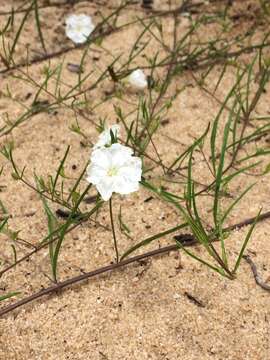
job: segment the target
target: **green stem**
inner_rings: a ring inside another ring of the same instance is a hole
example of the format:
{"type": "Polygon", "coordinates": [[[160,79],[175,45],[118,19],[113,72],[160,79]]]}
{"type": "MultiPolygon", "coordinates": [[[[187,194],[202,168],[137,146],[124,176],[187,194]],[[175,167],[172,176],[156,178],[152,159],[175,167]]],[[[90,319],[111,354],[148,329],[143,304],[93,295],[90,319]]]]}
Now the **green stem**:
{"type": "Polygon", "coordinates": [[[112,231],[113,235],[114,245],[116,256],[116,263],[119,263],[119,256],[117,244],[115,230],[113,217],[112,208],[112,198],[110,198],[109,203],[110,215],[112,231]]]}

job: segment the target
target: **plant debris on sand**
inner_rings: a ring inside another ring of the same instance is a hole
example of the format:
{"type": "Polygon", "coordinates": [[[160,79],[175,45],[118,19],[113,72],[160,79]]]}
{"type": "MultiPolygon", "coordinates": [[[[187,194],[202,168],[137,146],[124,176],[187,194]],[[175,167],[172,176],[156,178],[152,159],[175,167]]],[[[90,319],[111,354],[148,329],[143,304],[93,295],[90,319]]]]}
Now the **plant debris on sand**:
{"type": "Polygon", "coordinates": [[[269,185],[270,175],[270,126],[269,103],[270,57],[269,0],[231,0],[109,1],[17,0],[0,3],[0,259],[0,360],[25,359],[139,359],[182,360],[199,359],[268,359],[270,352],[270,311],[269,304],[270,248],[268,236],[270,229],[269,185]]]}

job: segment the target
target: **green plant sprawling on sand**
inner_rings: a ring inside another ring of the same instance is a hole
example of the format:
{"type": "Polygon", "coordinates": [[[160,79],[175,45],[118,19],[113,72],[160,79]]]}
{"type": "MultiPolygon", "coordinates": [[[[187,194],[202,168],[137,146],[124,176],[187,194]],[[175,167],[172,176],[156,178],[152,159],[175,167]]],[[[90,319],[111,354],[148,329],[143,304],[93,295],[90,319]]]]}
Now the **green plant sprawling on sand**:
{"type": "MultiPolygon", "coordinates": [[[[6,21],[1,23],[0,76],[8,75],[19,83],[31,88],[31,102],[26,102],[16,95],[12,85],[1,88],[1,97],[17,105],[21,113],[3,112],[0,127],[1,154],[0,187],[5,184],[4,169],[11,169],[13,179],[21,184],[21,191],[27,188],[39,195],[47,221],[47,232],[30,250],[28,242],[20,237],[20,229],[13,230],[10,224],[11,215],[3,202],[0,202],[0,232],[10,241],[11,255],[9,261],[1,260],[0,276],[44,249],[48,248],[52,279],[55,289],[62,284],[59,280],[59,256],[68,233],[73,232],[82,224],[92,223],[101,228],[109,229],[113,236],[117,267],[128,262],[130,258],[165,236],[171,234],[169,250],[180,250],[227,279],[234,279],[257,223],[267,217],[268,210],[255,203],[257,216],[243,224],[249,227],[236,256],[231,254],[227,239],[235,227],[230,225],[230,217],[242,200],[270,170],[269,161],[269,147],[262,140],[270,134],[270,117],[258,110],[269,85],[270,71],[270,32],[253,38],[257,27],[245,25],[245,31],[235,30],[233,17],[227,1],[221,1],[219,5],[203,2],[197,3],[187,0],[179,7],[166,10],[145,10],[131,1],[124,1],[118,6],[110,6],[103,11],[94,12],[90,6],[88,15],[72,13],[66,20],[66,29],[62,23],[63,41],[59,50],[52,51],[40,19],[44,8],[35,0],[26,2],[22,8],[0,15],[6,21]],[[58,112],[72,118],[72,124],[67,127],[81,145],[81,151],[91,155],[76,178],[71,178],[66,170],[71,157],[78,156],[68,144],[53,174],[39,175],[30,164],[23,166],[16,155],[17,143],[13,135],[40,115],[52,115],[58,112]],[[125,205],[126,194],[137,200],[142,192],[156,199],[160,208],[169,208],[171,212],[177,212],[177,223],[171,223],[166,230],[154,232],[143,239],[135,237],[128,223],[124,207],[119,210],[111,198],[120,199],[125,205]],[[178,124],[188,123],[188,118],[177,118],[174,139],[163,131],[171,116],[171,110],[185,107],[178,99],[193,87],[201,94],[206,94],[220,109],[212,113],[209,124],[203,123],[197,136],[191,138],[189,143],[183,145],[178,124]],[[17,56],[25,29],[34,20],[38,45],[38,50],[26,47],[23,58],[17,56]],[[126,51],[115,51],[108,41],[119,33],[123,37],[132,26],[136,28],[136,38],[126,51]],[[200,244],[204,251],[197,252],[184,242],[182,233],[188,234],[193,243],[200,244]],[[247,180],[247,186],[232,194],[231,189],[243,175],[247,180]],[[98,214],[109,205],[110,225],[105,224],[98,214]],[[225,94],[221,84],[229,73],[231,89],[225,94]],[[117,233],[126,238],[126,247],[120,249],[116,237],[117,233]],[[71,56],[76,50],[80,55],[80,62],[73,65],[71,56]],[[66,80],[64,74],[67,69],[73,74],[73,84],[66,80]],[[103,116],[104,107],[114,104],[109,116],[103,116]],[[29,250],[22,256],[16,250],[23,245],[29,250]],[[34,76],[31,69],[39,65],[40,77],[34,76]],[[160,142],[165,142],[166,153],[160,149],[160,142]],[[95,136],[89,136],[87,127],[95,131],[95,136]],[[172,143],[177,144],[177,153],[170,148],[172,143]],[[203,208],[206,203],[209,210],[207,217],[203,208]],[[215,28],[208,37],[206,29],[215,28]],[[124,16],[132,10],[135,16],[124,16]]],[[[258,10],[262,27],[269,22],[269,10],[266,2],[261,1],[258,10]]],[[[0,294],[0,300],[5,300],[23,293],[23,288],[0,294]]],[[[246,208],[246,218],[251,217],[246,208]]]]}

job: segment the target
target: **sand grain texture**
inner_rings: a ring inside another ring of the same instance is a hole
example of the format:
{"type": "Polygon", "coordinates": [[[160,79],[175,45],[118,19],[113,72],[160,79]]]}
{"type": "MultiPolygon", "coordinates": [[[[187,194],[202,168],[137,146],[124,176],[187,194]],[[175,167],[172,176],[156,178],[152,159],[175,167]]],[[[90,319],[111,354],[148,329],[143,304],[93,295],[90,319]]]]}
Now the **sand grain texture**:
{"type": "MultiPolygon", "coordinates": [[[[180,252],[174,252],[139,263],[135,263],[121,270],[95,278],[34,302],[7,315],[0,319],[0,360],[149,360],[270,360],[270,294],[256,285],[248,264],[243,261],[236,280],[231,281],[223,278],[180,252]],[[198,299],[202,307],[192,301],[192,297],[198,299]]],[[[89,147],[82,147],[78,136],[68,129],[75,121],[74,113],[65,106],[55,111],[37,114],[0,140],[1,146],[13,139],[15,145],[14,156],[21,169],[26,166],[26,176],[33,181],[33,172],[45,176],[54,173],[69,144],[71,149],[65,171],[72,181],[79,175],[89,158],[89,147]]],[[[169,165],[195,138],[200,136],[219,110],[221,104],[195,84],[193,75],[198,76],[200,71],[186,71],[180,76],[176,76],[168,91],[170,95],[186,84],[185,90],[180,92],[166,116],[169,121],[161,126],[154,138],[164,164],[169,165]]],[[[111,232],[88,221],[66,236],[59,260],[59,278],[64,279],[109,264],[114,256],[111,232]]],[[[0,164],[4,169],[0,181],[0,198],[12,216],[9,222],[10,229],[20,230],[20,237],[36,245],[47,233],[47,221],[38,195],[11,178],[11,166],[1,157],[0,164]]],[[[139,192],[114,201],[117,212],[121,204],[124,218],[136,242],[148,236],[176,225],[180,217],[175,209],[155,198],[148,202],[143,201],[152,194],[143,189],[139,192]]],[[[24,297],[51,284],[47,276],[50,272],[48,250],[45,249],[0,278],[0,287],[7,291],[20,290],[24,297]]],[[[41,21],[44,26],[47,48],[54,51],[71,44],[64,34],[64,18],[71,12],[84,12],[98,19],[97,9],[108,15],[118,1],[113,1],[104,6],[86,2],[41,9],[41,21]]],[[[93,112],[83,111],[79,123],[91,143],[97,139],[96,123],[106,116],[110,125],[116,121],[113,105],[124,107],[126,113],[133,109],[138,100],[137,94],[126,92],[127,99],[112,98],[93,112]]],[[[269,210],[269,183],[270,173],[256,179],[257,183],[230,216],[229,225],[256,215],[260,206],[265,211],[269,210]]],[[[258,223],[247,251],[257,265],[261,276],[265,279],[270,276],[270,220],[258,223]]],[[[128,53],[143,28],[137,24],[104,38],[102,45],[116,55],[128,53]]],[[[29,105],[33,99],[34,87],[14,78],[12,74],[23,75],[19,70],[1,75],[1,93],[8,85],[17,100],[29,105]]],[[[52,67],[63,61],[63,90],[77,83],[77,74],[68,71],[67,63],[79,64],[83,49],[73,49],[63,56],[51,59],[52,67]]],[[[16,53],[17,64],[25,60],[25,44],[37,44],[36,50],[42,51],[32,16],[22,34],[16,53]]],[[[112,59],[96,45],[86,58],[85,72],[99,68],[104,70],[112,59]]],[[[230,258],[235,259],[248,229],[244,228],[232,233],[227,240],[230,258]]],[[[13,120],[22,113],[23,108],[0,93],[0,114],[2,118],[7,111],[13,120]]],[[[230,69],[215,94],[217,99],[223,100],[234,82],[236,73],[230,69]]],[[[108,77],[97,89],[86,95],[93,104],[104,98],[112,85],[108,77]]],[[[8,262],[12,261],[12,251],[7,237],[0,233],[0,258],[8,262]]],[[[229,191],[234,195],[252,183],[255,178],[242,175],[232,184],[229,191]]],[[[120,24],[144,14],[136,3],[132,9],[124,11],[118,20],[120,24]]],[[[35,81],[42,83],[45,62],[29,66],[29,72],[35,81]]],[[[173,31],[173,17],[165,17],[163,21],[165,39],[170,43],[173,31]]],[[[269,84],[257,110],[258,114],[269,114],[269,84]]],[[[218,64],[207,79],[207,85],[212,91],[222,69],[218,64]]],[[[208,199],[202,197],[199,204],[202,215],[208,221],[211,204],[208,199]]],[[[203,172],[204,167],[199,162],[194,174],[201,183],[209,182],[209,175],[203,172]]],[[[108,204],[104,205],[98,217],[99,223],[109,227],[108,204]]],[[[135,243],[118,232],[120,252],[135,243]]],[[[174,242],[171,235],[146,247],[145,251],[174,242]]],[[[215,35],[215,24],[210,24],[208,33],[201,32],[202,41],[215,35]]],[[[234,24],[234,33],[250,26],[249,20],[234,24]]],[[[187,29],[188,18],[180,17],[179,34],[187,29]]],[[[266,29],[259,26],[253,40],[262,39],[266,29]]],[[[243,2],[236,1],[234,12],[245,11],[243,2]]],[[[144,52],[149,56],[159,44],[153,40],[153,45],[144,52]]],[[[0,12],[10,10],[10,5],[0,1],[0,12]]],[[[168,186],[182,194],[183,188],[181,184],[168,186]]],[[[85,87],[90,86],[96,77],[96,72],[87,81],[85,87]]],[[[169,8],[165,1],[156,4],[157,8],[169,8]]],[[[18,255],[26,254],[27,249],[18,246],[18,255]]],[[[204,251],[197,245],[194,250],[203,257],[204,251]]],[[[258,170],[263,171],[268,161],[264,159],[258,170]]],[[[252,55],[244,55],[242,61],[249,61],[252,55]]],[[[41,100],[47,100],[51,97],[42,93],[41,100]]],[[[149,155],[155,156],[154,148],[149,148],[149,155]]],[[[18,0],[13,2],[16,7],[24,2],[18,0]]],[[[83,210],[90,209],[91,205],[83,204],[83,210]]],[[[250,1],[252,6],[257,7],[259,2],[250,1]]],[[[264,137],[258,142],[258,146],[266,141],[264,137]]],[[[145,65],[145,59],[140,57],[140,64],[145,65]]],[[[0,21],[8,17],[0,15],[0,21]]],[[[156,169],[152,173],[159,175],[156,169]]]]}

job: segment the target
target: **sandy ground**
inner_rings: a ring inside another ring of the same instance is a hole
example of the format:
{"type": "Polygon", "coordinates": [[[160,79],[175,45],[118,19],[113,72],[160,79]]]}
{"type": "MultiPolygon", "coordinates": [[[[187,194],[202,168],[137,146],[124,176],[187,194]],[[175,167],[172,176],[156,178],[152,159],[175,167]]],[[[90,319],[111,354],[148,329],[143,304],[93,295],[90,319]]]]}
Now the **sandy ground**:
{"type": "MultiPolygon", "coordinates": [[[[270,295],[256,285],[248,264],[243,262],[234,281],[226,280],[178,251],[131,265],[122,270],[87,281],[28,305],[0,319],[0,359],[7,360],[55,360],[93,360],[142,360],[146,359],[165,360],[268,360],[270,356],[270,295]]],[[[0,146],[12,140],[15,146],[14,157],[20,168],[27,166],[25,174],[33,184],[33,173],[45,176],[53,175],[69,144],[71,148],[65,171],[71,182],[78,176],[89,158],[90,148],[81,146],[79,137],[68,129],[75,121],[73,112],[64,107],[56,111],[38,114],[14,130],[10,136],[0,138],[0,146]]],[[[170,121],[164,123],[155,137],[155,142],[165,164],[168,164],[200,135],[219,110],[219,103],[195,85],[191,73],[187,72],[176,78],[168,93],[173,94],[177,88],[188,85],[177,97],[165,118],[170,121]]],[[[110,263],[114,256],[111,232],[92,222],[86,222],[66,237],[59,260],[59,276],[61,280],[110,263]]],[[[10,165],[1,157],[0,164],[4,169],[0,182],[0,198],[12,217],[9,222],[10,229],[20,232],[20,237],[35,245],[47,234],[47,222],[39,196],[12,178],[10,165]]],[[[174,226],[179,222],[179,215],[173,208],[155,198],[145,203],[150,194],[142,188],[138,193],[116,200],[114,208],[117,216],[121,204],[124,220],[131,230],[134,241],[117,232],[121,252],[141,239],[174,226]]],[[[6,291],[20,290],[23,297],[51,284],[48,251],[44,250],[0,278],[0,287],[6,291]]],[[[256,215],[260,206],[265,211],[269,210],[269,186],[270,174],[261,177],[241,176],[229,188],[233,196],[253,182],[258,182],[233,212],[229,220],[229,225],[256,215]]],[[[65,38],[63,25],[65,16],[71,12],[85,12],[98,18],[96,6],[82,2],[74,6],[48,7],[41,10],[41,21],[45,29],[47,45],[51,52],[72,44],[65,38]]],[[[23,104],[30,104],[33,99],[34,87],[9,74],[1,74],[0,110],[2,118],[7,111],[13,120],[23,112],[23,104]],[[3,95],[7,85],[12,90],[13,100],[3,95]]],[[[107,117],[110,124],[115,122],[114,105],[122,106],[128,113],[138,102],[138,95],[128,93],[128,102],[114,98],[90,113],[85,111],[78,121],[90,141],[95,142],[97,135],[95,127],[101,117],[107,117]]],[[[248,248],[264,280],[270,275],[270,247],[269,240],[270,220],[258,224],[248,248]]],[[[137,25],[105,38],[102,45],[116,55],[128,51],[140,33],[141,28],[137,25]]],[[[79,63],[83,50],[71,50],[62,57],[53,58],[50,63],[56,66],[61,59],[63,66],[64,89],[77,82],[77,75],[67,70],[67,63],[79,63]]],[[[16,55],[18,62],[23,61],[25,54],[25,44],[39,42],[34,23],[30,21],[22,35],[16,55]]],[[[92,67],[103,69],[111,58],[95,47],[89,53],[85,66],[89,72],[92,67]]],[[[235,259],[248,229],[244,228],[232,233],[227,240],[230,258],[235,259]]],[[[234,71],[228,71],[216,93],[217,99],[223,100],[235,80],[234,71]]],[[[13,261],[9,238],[0,234],[0,259],[5,263],[13,261]]],[[[112,86],[108,79],[88,97],[94,103],[106,96],[105,91],[112,86]]],[[[42,83],[45,62],[29,67],[29,72],[35,81],[42,83]]],[[[199,208],[206,222],[210,224],[209,213],[212,204],[208,198],[201,198],[199,208]]],[[[256,114],[269,114],[269,92],[263,96],[256,114]]],[[[209,178],[199,161],[194,173],[201,182],[208,182],[209,178]]],[[[96,219],[104,226],[110,226],[107,204],[96,219]]],[[[172,237],[166,237],[146,248],[150,250],[173,242],[172,237]]],[[[119,21],[125,22],[142,13],[133,10],[124,12],[119,21]]],[[[208,79],[208,89],[218,79],[221,67],[217,66],[208,79]]],[[[170,39],[172,35],[172,19],[166,18],[165,38],[170,39]]],[[[179,26],[179,32],[186,30],[187,19],[183,17],[179,26]]],[[[0,0],[0,12],[9,10],[10,6],[0,0]]],[[[18,257],[29,250],[18,245],[18,257]]],[[[198,246],[193,250],[203,257],[204,251],[198,246]]],[[[261,38],[262,34],[259,28],[253,39],[261,38]]],[[[182,193],[182,184],[172,187],[182,193]]],[[[263,170],[267,162],[266,158],[258,170],[263,170]]],[[[256,145],[265,144],[265,137],[256,145]]],[[[86,84],[93,83],[94,74],[86,84]]],[[[104,7],[104,14],[112,11],[104,7]]],[[[84,210],[92,206],[83,204],[84,210]]],[[[16,6],[23,2],[15,1],[16,6]]],[[[16,75],[24,76],[20,71],[16,75]]]]}

